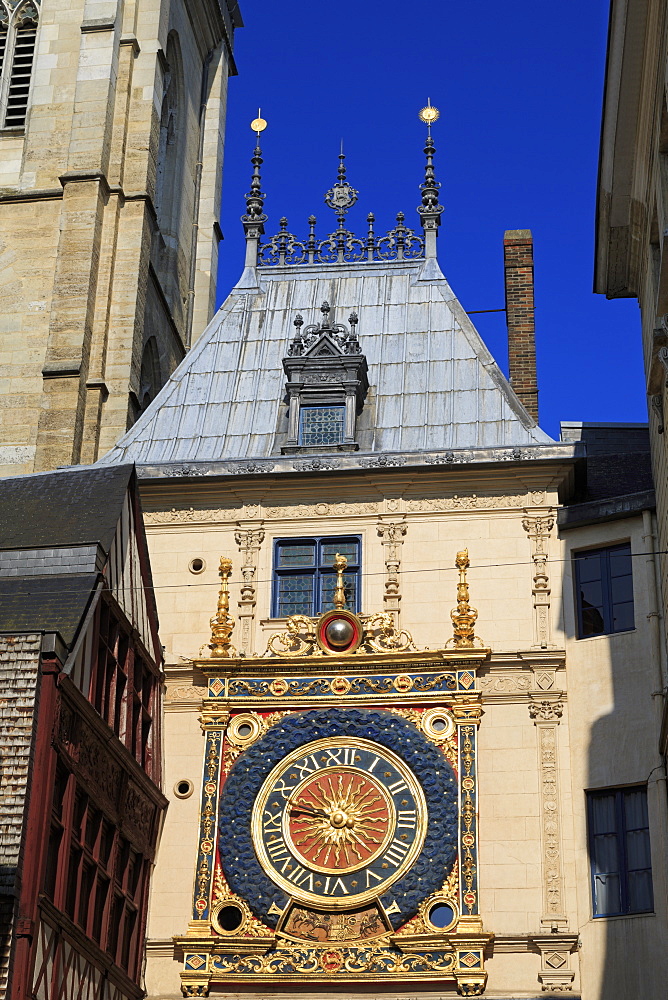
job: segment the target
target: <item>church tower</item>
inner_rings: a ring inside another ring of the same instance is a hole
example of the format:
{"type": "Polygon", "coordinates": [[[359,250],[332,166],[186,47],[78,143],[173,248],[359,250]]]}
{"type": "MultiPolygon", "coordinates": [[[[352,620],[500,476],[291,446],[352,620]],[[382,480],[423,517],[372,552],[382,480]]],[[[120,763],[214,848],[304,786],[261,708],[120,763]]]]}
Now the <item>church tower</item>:
{"type": "Polygon", "coordinates": [[[242,24],[236,0],[70,0],[0,0],[0,313],[2,317],[0,441],[0,476],[46,470],[60,465],[92,462],[109,449],[148,405],[210,320],[214,307],[227,77],[236,71],[232,54],[234,29],[242,24]]]}

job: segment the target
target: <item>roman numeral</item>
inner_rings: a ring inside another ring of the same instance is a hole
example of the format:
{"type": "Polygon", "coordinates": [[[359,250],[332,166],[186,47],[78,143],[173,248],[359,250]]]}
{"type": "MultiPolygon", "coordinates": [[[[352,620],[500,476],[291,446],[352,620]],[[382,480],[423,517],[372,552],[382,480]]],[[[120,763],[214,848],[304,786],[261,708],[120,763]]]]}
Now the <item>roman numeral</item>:
{"type": "Polygon", "coordinates": [[[333,877],[331,876],[326,877],[323,895],[334,895],[338,891],[346,895],[350,893],[341,878],[336,878],[330,890],[330,883],[333,877]]]}
{"type": "Polygon", "coordinates": [[[408,846],[398,840],[394,839],[389,846],[382,860],[396,867],[403,861],[408,851],[408,846]]]}
{"type": "Polygon", "coordinates": [[[305,757],[302,764],[298,763],[293,766],[295,771],[297,771],[299,779],[301,780],[321,768],[314,754],[309,757],[305,757]],[[312,766],[308,765],[312,762],[312,766]]]}
{"type": "Polygon", "coordinates": [[[416,825],[416,810],[398,810],[398,819],[397,828],[415,829],[416,825]]]}
{"type": "Polygon", "coordinates": [[[313,873],[308,871],[301,866],[297,865],[293,871],[287,874],[288,880],[299,886],[305,885],[303,883],[308,883],[309,891],[313,891],[313,873]]]}
{"type": "Polygon", "coordinates": [[[295,787],[295,785],[288,786],[285,781],[281,779],[276,784],[272,790],[275,793],[280,793],[284,799],[288,799],[295,787]]]}
{"type": "Polygon", "coordinates": [[[270,813],[267,809],[264,815],[263,825],[265,832],[280,832],[281,826],[281,820],[282,814],[280,811],[275,814],[270,813]]]}
{"type": "Polygon", "coordinates": [[[285,842],[280,838],[277,839],[267,842],[266,847],[267,851],[274,862],[281,860],[285,857],[290,858],[285,842]]]}
{"type": "Polygon", "coordinates": [[[373,871],[369,869],[366,869],[366,889],[370,888],[370,879],[373,878],[378,882],[382,881],[382,877],[377,874],[373,871]]]}
{"type": "Polygon", "coordinates": [[[407,790],[408,788],[407,784],[401,779],[400,779],[387,787],[392,795],[394,795],[401,791],[407,790]]]}
{"type": "Polygon", "coordinates": [[[328,749],[325,752],[329,758],[327,761],[325,766],[330,766],[334,764],[351,765],[355,763],[355,751],[353,748],[345,747],[346,748],[328,749]]]}

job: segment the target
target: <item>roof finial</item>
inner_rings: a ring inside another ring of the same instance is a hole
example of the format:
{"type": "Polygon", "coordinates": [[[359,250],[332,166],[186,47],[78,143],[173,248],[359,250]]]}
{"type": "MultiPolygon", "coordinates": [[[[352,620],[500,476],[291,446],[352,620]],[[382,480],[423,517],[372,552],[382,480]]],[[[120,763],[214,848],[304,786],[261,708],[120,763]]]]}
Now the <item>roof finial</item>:
{"type": "Polygon", "coordinates": [[[263,213],[265,196],[261,189],[260,167],[263,162],[260,144],[260,136],[267,126],[267,122],[261,116],[261,109],[258,109],[258,117],[251,122],[250,127],[256,133],[257,139],[252,159],[253,169],[250,191],[246,195],[247,211],[241,218],[247,242],[245,267],[256,267],[257,259],[259,240],[264,233],[264,224],[267,220],[267,216],[263,213]]]}
{"type": "Polygon", "coordinates": [[[327,205],[334,210],[337,216],[339,230],[344,229],[345,213],[357,202],[358,192],[346,180],[345,157],[342,138],[339,157],[338,178],[336,183],[325,194],[324,199],[327,205]]]}
{"type": "Polygon", "coordinates": [[[417,210],[420,216],[425,234],[425,257],[436,257],[436,239],[438,228],[441,222],[441,215],[444,210],[438,199],[438,191],[441,183],[436,182],[433,159],[435,151],[434,143],[431,134],[431,125],[437,121],[440,116],[438,109],[432,106],[429,98],[427,106],[421,109],[418,116],[428,127],[428,133],[424,151],[426,157],[425,172],[425,180],[420,186],[422,193],[422,203],[417,210]]]}

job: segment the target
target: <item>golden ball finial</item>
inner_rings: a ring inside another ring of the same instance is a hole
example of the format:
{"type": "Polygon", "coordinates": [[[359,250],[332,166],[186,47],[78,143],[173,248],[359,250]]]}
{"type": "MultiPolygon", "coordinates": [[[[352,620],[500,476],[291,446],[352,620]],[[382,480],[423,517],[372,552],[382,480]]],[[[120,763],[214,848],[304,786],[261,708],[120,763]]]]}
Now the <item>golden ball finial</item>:
{"type": "Polygon", "coordinates": [[[429,126],[436,122],[440,116],[439,110],[431,105],[430,99],[428,99],[428,103],[426,107],[423,108],[419,111],[418,116],[421,121],[429,126]]]}
{"type": "Polygon", "coordinates": [[[260,135],[267,127],[267,121],[261,117],[261,110],[259,107],[257,118],[253,120],[250,124],[251,129],[257,134],[258,140],[260,135]]]}

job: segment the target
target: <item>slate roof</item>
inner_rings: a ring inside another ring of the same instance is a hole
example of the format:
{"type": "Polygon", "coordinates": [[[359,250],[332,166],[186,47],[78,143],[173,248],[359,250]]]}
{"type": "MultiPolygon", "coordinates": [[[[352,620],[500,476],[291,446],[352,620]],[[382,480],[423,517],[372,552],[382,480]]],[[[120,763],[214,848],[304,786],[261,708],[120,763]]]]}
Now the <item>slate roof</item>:
{"type": "Polygon", "coordinates": [[[24,634],[38,632],[58,632],[68,648],[72,644],[98,579],[97,574],[21,578],[0,578],[0,633],[24,634]]]}
{"type": "Polygon", "coordinates": [[[100,544],[105,553],[109,552],[130,478],[133,472],[132,466],[125,465],[112,468],[99,468],[91,467],[74,470],[58,470],[51,473],[0,479],[0,550],[6,550],[66,547],[94,543],[100,544]]]}
{"type": "Polygon", "coordinates": [[[370,391],[358,423],[359,452],[345,464],[364,464],[364,456],[398,454],[417,456],[430,452],[471,449],[550,447],[564,455],[574,449],[556,443],[535,424],[515,395],[433,259],[424,260],[295,267],[258,267],[233,290],[197,343],[141,417],[99,464],[134,462],[142,466],[276,457],[281,470],[280,450],[286,434],[285,377],[281,363],[294,333],[294,316],[299,311],[307,324],[319,320],[322,300],[330,302],[333,322],[346,322],[351,310],[359,314],[359,344],[368,361],[370,391]]]}

